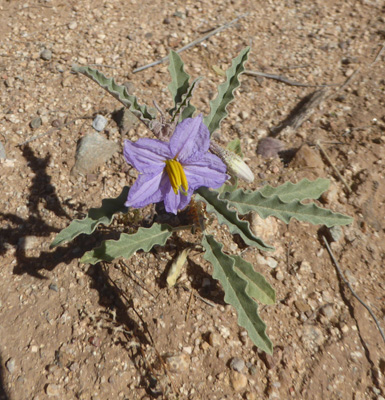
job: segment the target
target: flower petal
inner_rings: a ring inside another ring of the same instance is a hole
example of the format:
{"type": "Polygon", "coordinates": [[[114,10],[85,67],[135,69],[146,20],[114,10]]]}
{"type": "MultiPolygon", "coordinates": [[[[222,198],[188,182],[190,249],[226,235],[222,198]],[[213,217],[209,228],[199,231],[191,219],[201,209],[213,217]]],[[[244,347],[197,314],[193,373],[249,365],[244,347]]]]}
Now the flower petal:
{"type": "Polygon", "coordinates": [[[202,114],[194,118],[187,118],[177,125],[175,130],[170,140],[170,150],[174,157],[176,156],[178,161],[183,164],[191,160],[198,158],[208,151],[210,143],[210,134],[208,129],[203,122],[203,117],[202,114]]]}
{"type": "Polygon", "coordinates": [[[180,190],[176,195],[170,184],[170,188],[166,191],[164,193],[164,202],[166,211],[172,213],[177,214],[178,210],[180,210],[187,206],[190,202],[193,191],[192,189],[189,189],[187,194],[185,195],[180,192],[180,190]]]}
{"type": "Polygon", "coordinates": [[[172,158],[169,146],[169,143],[164,142],[156,139],[142,138],[135,142],[125,140],[124,144],[124,156],[127,162],[140,172],[143,173],[153,173],[161,170],[165,167],[164,160],[172,158]]]}
{"type": "Polygon", "coordinates": [[[164,181],[169,178],[162,172],[158,173],[146,174],[139,175],[139,176],[133,185],[130,189],[125,206],[128,207],[140,208],[152,203],[155,203],[163,200],[163,194],[161,188],[164,184],[164,181]]]}
{"type": "Polygon", "coordinates": [[[186,176],[188,183],[189,189],[195,190],[203,186],[213,188],[219,188],[229,177],[226,173],[226,167],[224,163],[220,159],[220,158],[213,154],[207,152],[200,160],[190,164],[184,164],[183,166],[186,176]]]}

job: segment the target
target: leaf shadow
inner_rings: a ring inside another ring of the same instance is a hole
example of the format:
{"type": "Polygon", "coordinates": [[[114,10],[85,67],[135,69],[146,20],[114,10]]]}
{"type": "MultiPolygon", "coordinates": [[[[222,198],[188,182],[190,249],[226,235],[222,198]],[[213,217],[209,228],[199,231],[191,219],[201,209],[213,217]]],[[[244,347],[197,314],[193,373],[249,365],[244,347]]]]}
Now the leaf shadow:
{"type": "Polygon", "coordinates": [[[224,300],[225,294],[222,288],[217,280],[216,280],[198,264],[189,258],[187,268],[187,274],[193,278],[191,284],[192,288],[196,290],[201,297],[219,305],[227,305],[224,300]]]}
{"type": "MultiPolygon", "coordinates": [[[[46,222],[43,210],[51,211],[57,217],[71,220],[70,216],[63,207],[56,193],[55,187],[52,183],[52,178],[46,171],[51,159],[51,154],[41,158],[37,157],[31,148],[28,144],[23,147],[22,154],[28,163],[28,166],[34,175],[25,204],[28,209],[28,218],[23,218],[15,214],[7,213],[0,213],[0,218],[2,222],[0,229],[0,255],[4,255],[11,245],[16,248],[16,263],[13,273],[20,275],[26,273],[43,280],[44,276],[38,271],[44,269],[51,270],[55,268],[59,263],[64,262],[68,263],[79,256],[79,241],[74,243],[68,248],[62,248],[58,249],[54,252],[42,251],[38,257],[31,257],[27,255],[27,251],[22,247],[21,239],[32,235],[38,238],[47,238],[53,233],[57,233],[60,229],[52,226],[46,222]]],[[[75,207],[70,204],[66,205],[76,211],[75,207]]],[[[83,204],[79,204],[79,208],[83,207],[83,204]]]]}

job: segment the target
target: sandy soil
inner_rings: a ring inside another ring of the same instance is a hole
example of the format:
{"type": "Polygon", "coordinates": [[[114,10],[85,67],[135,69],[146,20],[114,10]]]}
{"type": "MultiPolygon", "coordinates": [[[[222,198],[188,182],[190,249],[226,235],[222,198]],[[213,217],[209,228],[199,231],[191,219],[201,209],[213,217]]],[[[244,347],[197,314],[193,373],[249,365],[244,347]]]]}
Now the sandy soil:
{"type": "MultiPolygon", "coordinates": [[[[102,114],[109,120],[102,136],[121,145],[124,138],[136,139],[147,134],[142,126],[129,121],[122,131],[112,117],[121,107],[117,101],[85,77],[69,73],[72,64],[92,65],[127,86],[141,101],[151,105],[154,98],[164,110],[171,106],[167,85],[169,81],[166,63],[135,74],[132,69],[156,60],[242,14],[247,13],[231,27],[182,53],[189,74],[205,77],[195,94],[195,106],[205,114],[222,78],[217,68],[225,70],[241,49],[250,44],[252,49],[247,69],[279,75],[309,85],[346,83],[345,87],[329,86],[329,97],[320,104],[299,128],[276,129],[304,98],[318,88],[294,86],[270,79],[242,75],[242,85],[216,140],[222,144],[239,137],[247,160],[257,178],[248,188],[327,176],[333,184],[319,204],[355,217],[353,225],[343,228],[331,249],[357,294],[370,306],[385,330],[384,214],[385,70],[384,64],[385,8],[381,0],[293,1],[195,1],[162,2],[129,0],[62,2],[56,0],[0,1],[0,141],[4,146],[7,158],[0,160],[0,399],[147,399],[385,399],[385,345],[371,317],[340,280],[322,241],[322,227],[292,221],[289,226],[273,219],[262,221],[252,217],[253,227],[277,251],[268,255],[234,242],[226,229],[208,221],[231,253],[244,255],[277,291],[277,304],[260,310],[276,349],[272,358],[258,351],[238,325],[235,311],[224,303],[222,287],[211,278],[211,270],[198,249],[191,251],[181,286],[169,290],[164,283],[167,269],[180,248],[199,242],[199,235],[181,235],[166,246],[121,262],[92,266],[80,264],[78,258],[112,232],[102,228],[91,238],[80,237],[68,245],[49,251],[49,245],[57,233],[73,219],[83,217],[90,207],[100,205],[102,197],[117,197],[123,186],[133,183],[136,175],[125,163],[120,150],[99,168],[84,175],[71,174],[78,140],[92,130],[93,115],[102,114]],[[300,149],[293,159],[269,159],[257,153],[258,142],[274,132],[287,150],[300,149]],[[344,185],[317,144],[317,140],[351,189],[344,185]]],[[[116,219],[113,229],[129,231],[151,213],[151,206],[126,219],[116,219]]]]}

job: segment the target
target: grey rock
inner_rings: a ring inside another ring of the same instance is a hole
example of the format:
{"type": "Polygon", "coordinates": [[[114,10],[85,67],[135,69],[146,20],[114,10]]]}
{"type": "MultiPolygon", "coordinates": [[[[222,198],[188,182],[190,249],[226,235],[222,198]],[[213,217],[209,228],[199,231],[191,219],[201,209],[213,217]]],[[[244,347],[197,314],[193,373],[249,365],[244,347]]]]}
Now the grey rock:
{"type": "Polygon", "coordinates": [[[335,314],[334,311],[333,306],[331,304],[327,304],[320,309],[320,313],[329,320],[333,318],[335,314]]]}
{"type": "Polygon", "coordinates": [[[30,123],[30,127],[35,130],[36,129],[40,127],[42,123],[42,121],[41,117],[37,117],[33,119],[32,119],[30,123]]]}
{"type": "Polygon", "coordinates": [[[118,125],[120,133],[123,135],[127,134],[130,129],[134,127],[139,123],[139,119],[130,111],[126,108],[122,108],[114,114],[114,119],[118,125]]]}
{"type": "Polygon", "coordinates": [[[328,229],[331,237],[334,242],[338,242],[342,237],[343,236],[343,232],[341,227],[337,225],[338,226],[334,226],[328,229]]]}
{"type": "Polygon", "coordinates": [[[84,136],[79,142],[77,148],[75,157],[76,161],[74,166],[71,171],[71,175],[75,176],[78,174],[86,174],[91,172],[99,166],[105,163],[116,152],[121,148],[117,143],[108,140],[96,132],[84,136]]]}
{"type": "Polygon", "coordinates": [[[38,237],[36,236],[28,235],[30,236],[21,237],[18,242],[18,248],[21,250],[29,250],[34,248],[38,246],[39,242],[38,237]]]}
{"type": "Polygon", "coordinates": [[[0,159],[6,159],[6,152],[4,147],[2,143],[0,141],[0,159]]]}
{"type": "Polygon", "coordinates": [[[106,125],[107,125],[108,121],[104,116],[100,115],[96,115],[96,116],[92,123],[93,128],[97,131],[100,132],[105,129],[106,125]]]}
{"type": "Polygon", "coordinates": [[[6,367],[9,372],[10,373],[12,374],[15,370],[15,359],[11,358],[6,362],[6,367]]]}
{"type": "Polygon", "coordinates": [[[49,289],[54,291],[57,292],[58,292],[58,286],[56,284],[52,283],[49,285],[49,289]]]}
{"type": "Polygon", "coordinates": [[[257,149],[257,154],[261,155],[264,158],[271,158],[278,157],[278,153],[283,150],[284,150],[285,146],[283,142],[277,139],[270,137],[265,137],[259,141],[257,149]]]}
{"type": "Polygon", "coordinates": [[[244,369],[245,365],[245,363],[243,359],[236,357],[230,361],[230,367],[234,370],[238,372],[240,372],[244,369]]]}
{"type": "Polygon", "coordinates": [[[45,61],[50,61],[52,57],[52,53],[49,49],[45,49],[43,50],[42,50],[40,54],[40,58],[45,61]]]}

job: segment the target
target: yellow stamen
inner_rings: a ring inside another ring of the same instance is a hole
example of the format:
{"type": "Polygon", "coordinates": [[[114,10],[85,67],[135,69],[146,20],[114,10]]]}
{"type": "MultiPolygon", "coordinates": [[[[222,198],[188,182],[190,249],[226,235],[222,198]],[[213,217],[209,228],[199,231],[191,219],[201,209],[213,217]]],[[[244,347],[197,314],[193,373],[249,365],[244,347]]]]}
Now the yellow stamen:
{"type": "Polygon", "coordinates": [[[178,194],[179,190],[181,190],[182,194],[187,194],[188,188],[188,184],[186,176],[182,166],[176,159],[165,160],[166,166],[165,168],[170,180],[170,182],[175,194],[178,194]]]}

